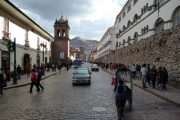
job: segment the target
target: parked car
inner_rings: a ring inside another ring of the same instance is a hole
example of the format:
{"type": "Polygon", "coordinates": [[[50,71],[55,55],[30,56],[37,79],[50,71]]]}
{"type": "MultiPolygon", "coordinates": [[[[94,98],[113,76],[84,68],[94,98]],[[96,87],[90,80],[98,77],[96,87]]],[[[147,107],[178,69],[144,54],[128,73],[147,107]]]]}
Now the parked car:
{"type": "Polygon", "coordinates": [[[91,73],[88,68],[78,68],[74,70],[72,79],[72,83],[73,85],[78,84],[89,84],[90,86],[91,82],[91,73]]]}
{"type": "Polygon", "coordinates": [[[91,71],[99,71],[99,66],[98,68],[97,64],[92,64],[91,69],[91,71]]]}

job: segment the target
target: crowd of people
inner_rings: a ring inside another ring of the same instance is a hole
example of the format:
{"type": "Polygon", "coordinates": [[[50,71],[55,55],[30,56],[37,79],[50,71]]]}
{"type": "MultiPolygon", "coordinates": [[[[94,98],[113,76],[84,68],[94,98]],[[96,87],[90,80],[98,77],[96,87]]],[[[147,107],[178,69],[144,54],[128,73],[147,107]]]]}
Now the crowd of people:
{"type": "Polygon", "coordinates": [[[121,74],[122,75],[128,75],[128,73],[132,73],[131,74],[133,78],[134,79],[143,81],[142,82],[142,86],[145,88],[147,88],[147,84],[151,87],[155,89],[161,90],[166,90],[166,84],[168,81],[168,73],[165,67],[158,67],[158,69],[155,65],[145,64],[145,63],[141,65],[137,64],[132,64],[131,66],[127,66],[123,64],[111,63],[97,63],[98,65],[107,70],[107,69],[119,71],[121,74]]]}

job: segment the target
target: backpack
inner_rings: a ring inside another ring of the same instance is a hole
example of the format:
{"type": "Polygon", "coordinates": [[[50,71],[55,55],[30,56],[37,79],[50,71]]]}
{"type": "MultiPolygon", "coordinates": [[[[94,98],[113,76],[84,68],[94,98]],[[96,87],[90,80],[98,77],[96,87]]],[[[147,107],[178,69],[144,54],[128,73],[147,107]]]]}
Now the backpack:
{"type": "Polygon", "coordinates": [[[31,80],[34,81],[36,81],[36,73],[34,72],[32,72],[31,76],[31,80]]]}
{"type": "Polygon", "coordinates": [[[42,75],[42,71],[40,70],[38,70],[37,75],[38,79],[41,79],[42,75]]]}

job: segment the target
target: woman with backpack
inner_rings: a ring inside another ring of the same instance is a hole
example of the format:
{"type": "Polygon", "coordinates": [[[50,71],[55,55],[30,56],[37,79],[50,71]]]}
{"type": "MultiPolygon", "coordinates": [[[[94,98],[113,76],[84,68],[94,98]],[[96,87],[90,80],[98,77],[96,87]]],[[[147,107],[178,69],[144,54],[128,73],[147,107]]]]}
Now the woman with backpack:
{"type": "Polygon", "coordinates": [[[37,75],[35,71],[35,69],[33,69],[31,75],[31,80],[30,93],[32,93],[33,86],[35,85],[37,89],[37,93],[38,92],[40,91],[37,80],[37,75]]]}

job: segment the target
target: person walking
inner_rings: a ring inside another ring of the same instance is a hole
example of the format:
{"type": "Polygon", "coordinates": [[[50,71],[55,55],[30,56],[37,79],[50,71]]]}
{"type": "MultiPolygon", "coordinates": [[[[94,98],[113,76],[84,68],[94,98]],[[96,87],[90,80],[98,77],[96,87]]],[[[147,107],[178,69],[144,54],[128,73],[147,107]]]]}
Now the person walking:
{"type": "Polygon", "coordinates": [[[155,87],[156,79],[157,73],[156,66],[154,65],[150,71],[150,77],[151,75],[150,79],[151,78],[152,85],[155,90],[155,87]]]}
{"type": "Polygon", "coordinates": [[[148,88],[146,87],[147,77],[147,73],[146,64],[143,64],[142,68],[141,68],[142,82],[143,88],[148,88]]]}
{"type": "Polygon", "coordinates": [[[136,68],[135,64],[132,64],[131,68],[130,68],[132,75],[133,79],[135,79],[136,73],[136,68]]]}
{"type": "Polygon", "coordinates": [[[68,63],[66,64],[67,72],[69,70],[69,66],[68,63]]]}
{"type": "Polygon", "coordinates": [[[168,81],[168,73],[165,67],[162,67],[162,76],[161,74],[160,79],[162,79],[162,89],[165,90],[166,90],[166,84],[168,81]]]}
{"type": "Polygon", "coordinates": [[[40,82],[42,78],[43,73],[41,69],[41,68],[38,67],[37,76],[37,84],[43,91],[44,87],[40,84],[40,82]]]}
{"type": "Polygon", "coordinates": [[[35,85],[37,89],[37,93],[38,92],[40,91],[39,87],[37,83],[37,75],[35,71],[35,69],[33,69],[31,75],[31,80],[30,93],[32,93],[33,86],[35,85]]]}
{"type": "Polygon", "coordinates": [[[17,70],[17,78],[18,80],[21,79],[21,73],[22,71],[20,65],[18,65],[17,70]]]}
{"type": "Polygon", "coordinates": [[[151,84],[151,80],[150,76],[151,78],[150,73],[150,64],[147,64],[147,81],[149,86],[151,86],[150,82],[151,84]]]}
{"type": "Polygon", "coordinates": [[[61,74],[61,69],[62,67],[60,63],[58,66],[59,74],[61,74]]]}
{"type": "Polygon", "coordinates": [[[158,85],[157,89],[158,87],[158,90],[162,91],[163,87],[163,78],[162,67],[159,67],[158,70],[157,81],[158,85]]]}

